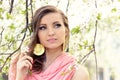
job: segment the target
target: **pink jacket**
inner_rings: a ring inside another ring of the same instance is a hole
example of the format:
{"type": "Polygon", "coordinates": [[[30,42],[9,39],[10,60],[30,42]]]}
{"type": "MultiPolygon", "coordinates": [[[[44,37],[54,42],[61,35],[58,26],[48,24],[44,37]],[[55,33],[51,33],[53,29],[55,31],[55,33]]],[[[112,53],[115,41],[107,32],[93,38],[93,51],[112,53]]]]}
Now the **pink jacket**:
{"type": "MultiPolygon", "coordinates": [[[[26,76],[26,79],[24,80],[71,80],[72,77],[74,73],[76,68],[75,67],[75,58],[69,54],[67,53],[66,53],[62,55],[57,58],[44,72],[37,73],[33,73],[30,75],[26,76]]],[[[9,80],[15,80],[15,76],[16,75],[12,74],[13,70],[14,70],[16,69],[12,69],[10,66],[9,76],[9,80]]]]}

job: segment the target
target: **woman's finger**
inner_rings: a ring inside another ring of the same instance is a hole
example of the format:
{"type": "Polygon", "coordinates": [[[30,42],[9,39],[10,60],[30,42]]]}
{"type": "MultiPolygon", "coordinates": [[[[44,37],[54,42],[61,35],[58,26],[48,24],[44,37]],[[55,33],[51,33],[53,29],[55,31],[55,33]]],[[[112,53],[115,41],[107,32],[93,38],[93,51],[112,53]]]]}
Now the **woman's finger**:
{"type": "Polygon", "coordinates": [[[18,61],[17,65],[17,69],[20,71],[25,71],[25,72],[29,70],[30,69],[31,71],[32,67],[32,63],[28,60],[27,59],[23,61],[18,61]]]}
{"type": "Polygon", "coordinates": [[[25,56],[27,54],[25,53],[20,53],[19,59],[20,58],[21,58],[25,56]]]}
{"type": "Polygon", "coordinates": [[[31,70],[32,68],[32,63],[30,61],[26,60],[25,59],[25,64],[27,68],[31,70]]]}
{"type": "Polygon", "coordinates": [[[32,63],[33,63],[33,58],[27,55],[23,55],[25,56],[20,56],[20,57],[19,61],[23,61],[27,60],[32,63]]]}

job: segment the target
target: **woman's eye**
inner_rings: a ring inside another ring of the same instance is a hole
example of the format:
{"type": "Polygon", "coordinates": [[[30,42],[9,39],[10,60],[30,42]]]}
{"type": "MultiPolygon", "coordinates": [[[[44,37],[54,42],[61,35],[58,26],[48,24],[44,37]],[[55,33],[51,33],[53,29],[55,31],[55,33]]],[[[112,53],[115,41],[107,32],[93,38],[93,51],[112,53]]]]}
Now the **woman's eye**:
{"type": "Polygon", "coordinates": [[[55,28],[57,28],[61,27],[61,24],[55,24],[55,28]]]}
{"type": "Polygon", "coordinates": [[[39,30],[45,30],[47,28],[45,26],[41,26],[40,28],[39,26],[39,30]]]}

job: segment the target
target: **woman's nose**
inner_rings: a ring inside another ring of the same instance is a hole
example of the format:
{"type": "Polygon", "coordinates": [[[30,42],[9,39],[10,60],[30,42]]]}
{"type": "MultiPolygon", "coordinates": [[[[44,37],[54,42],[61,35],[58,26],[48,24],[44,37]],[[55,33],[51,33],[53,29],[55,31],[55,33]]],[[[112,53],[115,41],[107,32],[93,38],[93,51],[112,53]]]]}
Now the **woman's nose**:
{"type": "Polygon", "coordinates": [[[50,28],[48,30],[48,35],[51,36],[55,35],[55,33],[54,29],[50,28]]]}

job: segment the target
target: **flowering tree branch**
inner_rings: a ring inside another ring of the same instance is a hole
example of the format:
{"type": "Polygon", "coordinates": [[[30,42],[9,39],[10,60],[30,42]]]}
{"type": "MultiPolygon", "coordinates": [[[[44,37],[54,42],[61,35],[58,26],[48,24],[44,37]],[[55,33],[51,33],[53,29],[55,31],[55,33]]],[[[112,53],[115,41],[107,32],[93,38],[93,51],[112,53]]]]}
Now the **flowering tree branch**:
{"type": "Polygon", "coordinates": [[[11,14],[12,13],[14,0],[11,0],[10,5],[9,13],[11,14]]]}
{"type": "Polygon", "coordinates": [[[26,23],[25,32],[22,39],[20,44],[18,48],[11,53],[9,53],[9,55],[6,59],[4,63],[0,69],[0,72],[2,72],[2,70],[6,64],[7,62],[13,54],[20,50],[21,47],[26,36],[26,34],[28,27],[28,0],[26,0],[26,23]]]}

